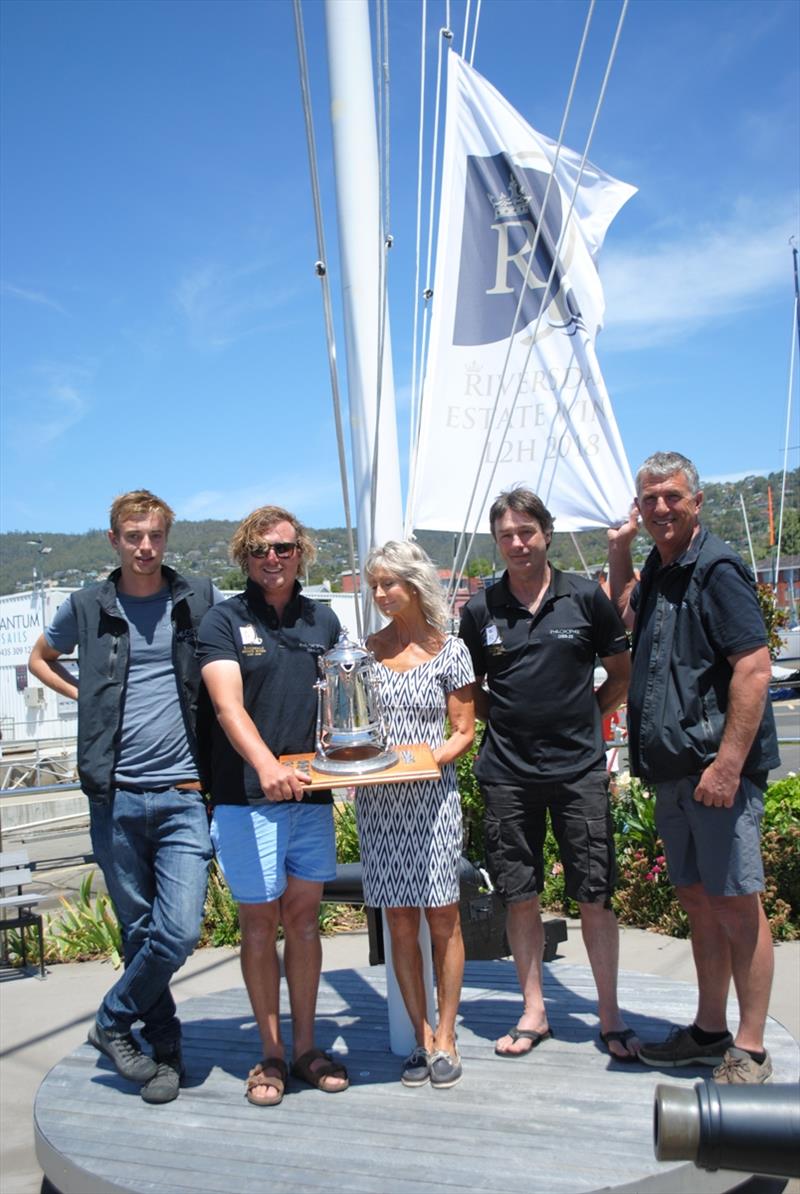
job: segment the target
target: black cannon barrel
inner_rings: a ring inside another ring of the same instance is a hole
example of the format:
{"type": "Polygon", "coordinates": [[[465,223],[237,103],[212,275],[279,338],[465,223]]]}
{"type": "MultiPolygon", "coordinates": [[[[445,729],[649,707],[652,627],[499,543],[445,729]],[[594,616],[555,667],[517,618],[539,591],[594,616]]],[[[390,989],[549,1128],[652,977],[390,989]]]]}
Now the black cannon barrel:
{"type": "Polygon", "coordinates": [[[694,1084],[692,1089],[661,1084],[656,1087],[654,1110],[654,1150],[658,1160],[691,1160],[699,1167],[710,1170],[723,1169],[791,1178],[800,1176],[800,1085],[782,1084],[748,1086],[717,1085],[712,1079],[694,1084]]]}

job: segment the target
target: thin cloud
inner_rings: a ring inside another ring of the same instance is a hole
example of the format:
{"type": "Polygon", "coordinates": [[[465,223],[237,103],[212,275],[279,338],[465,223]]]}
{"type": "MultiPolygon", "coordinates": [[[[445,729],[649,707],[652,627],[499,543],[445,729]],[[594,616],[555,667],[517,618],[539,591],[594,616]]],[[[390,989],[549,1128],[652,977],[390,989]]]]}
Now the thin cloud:
{"type": "Polygon", "coordinates": [[[28,382],[24,389],[7,399],[6,408],[13,443],[20,448],[34,442],[41,447],[51,447],[87,416],[92,404],[88,392],[94,376],[94,368],[81,365],[58,363],[43,363],[33,370],[33,380],[28,382]]]}
{"type": "Polygon", "coordinates": [[[275,285],[275,266],[265,264],[228,267],[213,263],[206,263],[184,275],[175,286],[174,301],[184,320],[191,340],[197,346],[213,350],[220,350],[243,338],[275,329],[274,312],[288,305],[299,292],[299,287],[281,287],[275,285]],[[260,281],[257,275],[267,273],[260,281]]]}
{"type": "Polygon", "coordinates": [[[48,307],[62,314],[67,313],[64,307],[57,301],[42,292],[34,291],[19,287],[7,282],[3,282],[1,287],[3,293],[30,303],[48,307]]]}
{"type": "Polygon", "coordinates": [[[784,212],[768,221],[754,211],[742,211],[724,224],[693,229],[679,238],[663,239],[654,248],[650,238],[646,244],[607,251],[601,269],[606,301],[606,331],[602,337],[605,352],[611,347],[628,349],[663,344],[750,309],[787,280],[788,240],[795,230],[795,219],[784,212]]]}
{"type": "Polygon", "coordinates": [[[291,511],[311,525],[331,525],[324,512],[341,506],[341,490],[336,480],[321,478],[316,467],[311,465],[308,477],[296,470],[284,478],[272,475],[269,482],[236,489],[205,489],[190,495],[177,505],[178,518],[195,520],[208,519],[240,520],[261,505],[278,504],[291,511]]]}
{"type": "Polygon", "coordinates": [[[738,482],[752,476],[758,476],[765,477],[776,470],[771,468],[753,467],[748,470],[722,474],[708,475],[704,475],[701,479],[704,484],[711,483],[718,484],[738,482]]]}
{"type": "Polygon", "coordinates": [[[40,441],[52,444],[83,419],[89,408],[89,403],[75,385],[64,382],[51,384],[47,398],[43,420],[37,424],[37,436],[40,441]]]}

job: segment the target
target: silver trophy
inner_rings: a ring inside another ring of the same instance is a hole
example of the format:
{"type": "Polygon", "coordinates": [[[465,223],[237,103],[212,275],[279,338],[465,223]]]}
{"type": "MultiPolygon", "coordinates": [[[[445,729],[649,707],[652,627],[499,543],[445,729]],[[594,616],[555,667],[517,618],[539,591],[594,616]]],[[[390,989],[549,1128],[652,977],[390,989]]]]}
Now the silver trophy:
{"type": "Polygon", "coordinates": [[[316,737],[316,752],[313,762],[314,770],[327,774],[355,776],[392,767],[398,760],[397,754],[388,747],[388,736],[380,695],[374,655],[348,638],[347,632],[343,630],[336,645],[322,655],[319,661],[321,676],[315,687],[318,693],[316,737]]]}

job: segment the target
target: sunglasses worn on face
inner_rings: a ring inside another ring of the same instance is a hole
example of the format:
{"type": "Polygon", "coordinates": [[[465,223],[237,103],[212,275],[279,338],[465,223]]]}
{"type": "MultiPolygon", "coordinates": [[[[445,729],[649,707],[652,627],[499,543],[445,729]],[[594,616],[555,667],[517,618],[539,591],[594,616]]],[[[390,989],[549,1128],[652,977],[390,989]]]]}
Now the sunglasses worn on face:
{"type": "Polygon", "coordinates": [[[267,558],[273,550],[278,559],[289,559],[294,555],[298,547],[296,542],[283,541],[275,543],[265,544],[249,548],[249,555],[258,559],[267,558]]]}

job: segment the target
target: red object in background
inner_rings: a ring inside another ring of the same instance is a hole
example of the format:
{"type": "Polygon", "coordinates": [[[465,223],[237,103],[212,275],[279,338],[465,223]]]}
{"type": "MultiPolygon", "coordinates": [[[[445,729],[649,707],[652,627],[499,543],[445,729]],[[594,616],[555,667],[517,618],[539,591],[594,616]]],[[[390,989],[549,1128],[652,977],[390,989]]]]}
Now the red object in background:
{"type": "Polygon", "coordinates": [[[605,744],[618,744],[625,741],[627,737],[627,727],[626,710],[623,706],[602,719],[603,739],[605,744]]]}

